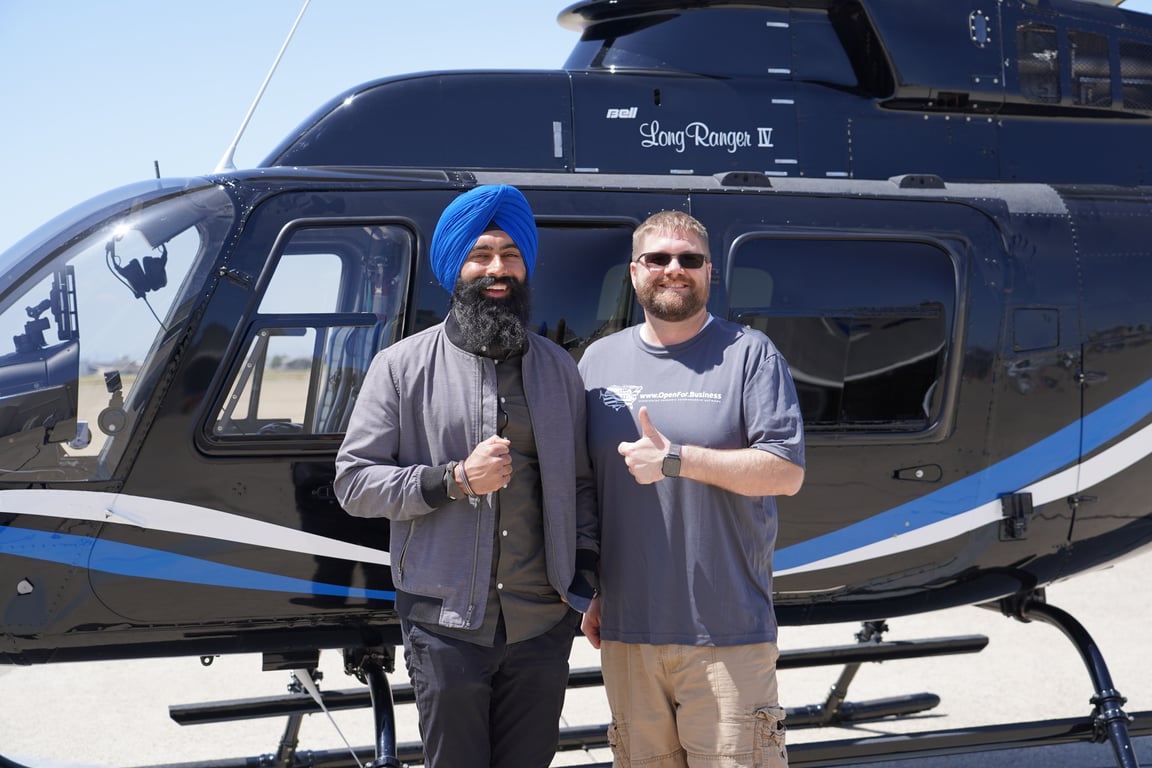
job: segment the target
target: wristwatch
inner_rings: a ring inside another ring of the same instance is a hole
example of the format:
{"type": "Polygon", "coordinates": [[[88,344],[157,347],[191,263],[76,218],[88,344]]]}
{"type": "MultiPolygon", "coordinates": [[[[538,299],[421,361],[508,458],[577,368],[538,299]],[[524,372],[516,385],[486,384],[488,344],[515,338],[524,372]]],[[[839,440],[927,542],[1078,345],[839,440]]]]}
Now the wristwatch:
{"type": "Polygon", "coordinates": [[[459,486],[455,478],[455,471],[458,461],[452,461],[448,463],[444,476],[444,486],[446,494],[450,500],[457,500],[466,495],[459,486]]]}
{"type": "Polygon", "coordinates": [[[681,445],[670,443],[668,452],[663,459],[662,468],[662,472],[665,477],[679,477],[681,470],[681,445]]]}

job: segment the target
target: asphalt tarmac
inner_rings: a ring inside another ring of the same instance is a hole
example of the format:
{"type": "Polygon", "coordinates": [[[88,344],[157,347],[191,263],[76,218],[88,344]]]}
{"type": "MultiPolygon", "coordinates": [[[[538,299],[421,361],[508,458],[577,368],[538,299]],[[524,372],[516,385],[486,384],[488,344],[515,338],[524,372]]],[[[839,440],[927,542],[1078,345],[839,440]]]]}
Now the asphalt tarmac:
{"type": "MultiPolygon", "coordinates": [[[[114,768],[199,762],[274,754],[284,732],[284,717],[181,727],[169,717],[168,705],[283,695],[291,679],[287,672],[262,672],[258,654],[216,658],[208,667],[195,658],[68,664],[0,669],[0,756],[32,768],[88,766],[114,768]]],[[[863,664],[850,685],[847,700],[852,702],[926,692],[940,696],[939,706],[920,714],[838,727],[790,729],[795,764],[809,743],[882,738],[900,750],[917,734],[1038,721],[1091,721],[1093,691],[1090,677],[1076,649],[1056,627],[1040,622],[1023,623],[987,609],[968,607],[888,620],[887,641],[979,635],[989,638],[985,649],[974,653],[863,664]]],[[[1152,665],[1147,661],[1152,617],[1152,554],[1148,554],[1048,587],[1048,603],[1072,614],[1093,636],[1128,713],[1152,711],[1152,665]]],[[[892,761],[883,752],[865,760],[848,757],[840,765],[871,765],[886,768],[1031,768],[1106,768],[1119,765],[1109,743],[1082,743],[1057,746],[960,753],[946,756],[892,761]]],[[[372,743],[372,719],[368,709],[305,716],[299,733],[299,750],[334,750],[372,743]]],[[[822,703],[840,674],[841,666],[780,670],[782,703],[792,708],[822,703]]],[[[782,628],[781,647],[785,650],[853,644],[859,624],[782,628]]],[[[601,687],[570,690],[562,725],[591,727],[608,721],[601,687]]],[[[363,689],[344,673],[341,654],[326,651],[321,658],[322,690],[363,689]]],[[[600,748],[559,752],[554,766],[610,762],[610,751],[600,748]]],[[[418,737],[413,706],[397,706],[398,742],[415,742],[418,737]]],[[[598,666],[598,655],[583,638],[577,638],[571,661],[573,669],[598,666]]],[[[1152,767],[1152,736],[1133,739],[1137,764],[1152,767]]],[[[393,682],[407,683],[401,658],[393,682]]]]}

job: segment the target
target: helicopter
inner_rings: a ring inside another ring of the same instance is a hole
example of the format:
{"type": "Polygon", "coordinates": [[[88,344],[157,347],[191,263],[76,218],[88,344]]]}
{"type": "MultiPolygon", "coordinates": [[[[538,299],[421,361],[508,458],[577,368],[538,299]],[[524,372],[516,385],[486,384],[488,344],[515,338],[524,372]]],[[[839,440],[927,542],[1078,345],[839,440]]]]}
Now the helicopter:
{"type": "MultiPolygon", "coordinates": [[[[588,343],[641,319],[626,273],[632,229],[657,209],[685,209],[708,227],[715,265],[709,310],[769,334],[790,363],[804,414],[809,467],[803,493],[781,501],[774,595],[780,624],[871,622],[962,605],[994,605],[1010,616],[1056,624],[1082,652],[1098,696],[1085,730],[1111,743],[1119,766],[1135,765],[1129,735],[1152,729],[1152,714],[1129,715],[1086,629],[1043,597],[1045,586],[1152,547],[1152,514],[1144,484],[1152,452],[1152,300],[1147,296],[1152,190],[1140,149],[1152,128],[1152,19],[1084,0],[908,3],[902,0],[584,0],[561,11],[558,21],[581,36],[562,70],[424,72],[378,79],[336,95],[293,131],[255,168],[140,181],[75,206],[0,254],[0,398],[0,662],[13,665],[260,652],[267,668],[310,668],[321,649],[341,649],[376,709],[375,763],[398,764],[387,677],[399,636],[386,521],[348,517],[332,495],[333,461],[368,364],[379,349],[442,320],[449,304],[428,263],[428,242],[441,210],[474,184],[509,183],[523,190],[536,214],[542,256],[533,279],[533,329],[579,356],[588,343]],[[523,116],[516,126],[472,120],[463,131],[442,116],[494,101],[523,116]],[[1053,159],[1053,145],[1092,148],[1053,159]]],[[[876,642],[834,656],[851,663],[909,652],[876,642]]]]}

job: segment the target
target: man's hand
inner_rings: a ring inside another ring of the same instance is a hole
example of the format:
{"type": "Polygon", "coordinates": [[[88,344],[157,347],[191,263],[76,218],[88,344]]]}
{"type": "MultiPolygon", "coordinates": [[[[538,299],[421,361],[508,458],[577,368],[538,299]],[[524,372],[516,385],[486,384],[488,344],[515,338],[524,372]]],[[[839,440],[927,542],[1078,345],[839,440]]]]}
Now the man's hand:
{"type": "Polygon", "coordinates": [[[655,427],[649,418],[646,406],[642,406],[637,414],[641,430],[641,438],[634,442],[623,442],[619,444],[618,451],[624,458],[629,471],[639,484],[646,485],[664,479],[662,468],[664,458],[668,450],[669,442],[655,427]]]}
{"type": "MultiPolygon", "coordinates": [[[[709,484],[730,492],[748,496],[769,496],[792,495],[799,491],[803,483],[805,473],[804,468],[772,452],[752,447],[736,449],[712,449],[688,444],[681,446],[681,478],[709,484]]],[[[642,434],[638,441],[620,443],[618,449],[635,481],[642,485],[651,484],[664,479],[663,462],[671,443],[652,423],[644,406],[637,412],[642,434]]]]}
{"type": "Polygon", "coordinates": [[[582,615],[581,630],[595,649],[600,649],[601,645],[600,627],[601,623],[600,596],[592,598],[588,611],[582,615]]]}
{"type": "Polygon", "coordinates": [[[512,473],[512,464],[510,452],[510,440],[494,435],[477,445],[470,455],[457,467],[457,475],[463,470],[466,474],[467,484],[475,495],[482,496],[507,486],[512,473]]]}

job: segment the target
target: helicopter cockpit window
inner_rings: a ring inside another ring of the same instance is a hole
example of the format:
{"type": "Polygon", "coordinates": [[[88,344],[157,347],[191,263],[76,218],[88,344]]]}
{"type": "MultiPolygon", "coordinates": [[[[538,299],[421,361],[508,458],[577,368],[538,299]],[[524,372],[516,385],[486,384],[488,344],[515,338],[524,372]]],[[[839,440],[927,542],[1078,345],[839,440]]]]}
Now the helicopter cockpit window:
{"type": "Polygon", "coordinates": [[[399,337],[400,320],[403,316],[414,242],[411,232],[398,224],[357,224],[353,225],[301,227],[291,234],[265,287],[242,359],[238,361],[226,399],[219,405],[212,427],[212,436],[222,439],[271,439],[340,434],[345,430],[363,378],[374,355],[399,337]]]}
{"type": "Polygon", "coordinates": [[[1029,22],[1018,26],[1016,32],[1016,39],[1018,56],[1017,65],[1021,93],[1027,100],[1042,103],[1059,103],[1061,99],[1060,82],[1060,67],[1057,32],[1054,27],[1029,22]]]}
{"type": "Polygon", "coordinates": [[[768,239],[746,239],[735,250],[728,279],[730,318],[768,334],[787,359],[798,390],[806,429],[814,432],[857,431],[925,431],[939,418],[949,334],[954,312],[956,285],[952,260],[942,249],[920,242],[768,239]]]}
{"type": "Polygon", "coordinates": [[[154,393],[156,377],[167,361],[166,353],[183,329],[202,278],[225,238],[233,216],[232,200],[215,186],[166,194],[151,201],[134,198],[126,202],[124,211],[107,218],[88,230],[88,234],[50,256],[0,297],[0,341],[0,361],[0,475],[5,481],[36,482],[103,480],[111,476],[145,401],[154,393]]]}
{"type": "Polygon", "coordinates": [[[1129,40],[1121,39],[1119,43],[1121,80],[1124,105],[1125,109],[1152,111],[1152,45],[1129,40]]]}

